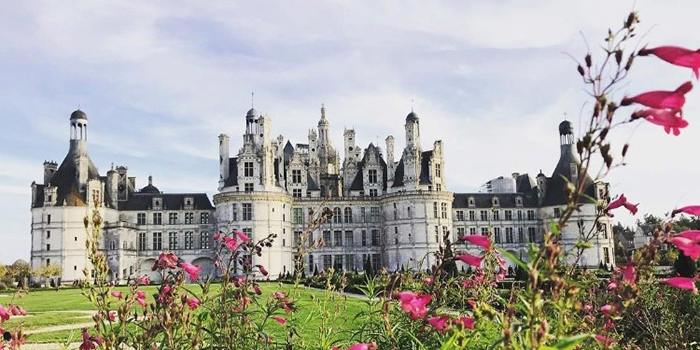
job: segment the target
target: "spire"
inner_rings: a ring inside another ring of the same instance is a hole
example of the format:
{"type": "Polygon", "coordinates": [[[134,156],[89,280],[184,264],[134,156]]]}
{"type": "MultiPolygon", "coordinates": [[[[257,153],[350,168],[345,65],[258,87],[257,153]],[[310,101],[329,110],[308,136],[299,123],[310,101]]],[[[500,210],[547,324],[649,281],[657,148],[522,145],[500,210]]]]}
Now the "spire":
{"type": "Polygon", "coordinates": [[[251,108],[254,108],[254,92],[251,92],[251,108]]]}
{"type": "Polygon", "coordinates": [[[321,112],[321,118],[324,119],[325,119],[325,103],[322,103],[321,112]]]}
{"type": "Polygon", "coordinates": [[[148,185],[151,186],[152,186],[152,177],[153,176],[149,175],[148,180],[148,185]]]}

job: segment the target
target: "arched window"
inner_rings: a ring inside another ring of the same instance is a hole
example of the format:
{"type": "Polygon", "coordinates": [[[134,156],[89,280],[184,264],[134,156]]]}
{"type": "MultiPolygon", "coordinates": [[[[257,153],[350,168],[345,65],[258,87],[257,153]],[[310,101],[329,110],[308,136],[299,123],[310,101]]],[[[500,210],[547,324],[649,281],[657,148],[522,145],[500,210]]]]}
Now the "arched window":
{"type": "Polygon", "coordinates": [[[116,242],[114,241],[110,241],[109,248],[111,250],[116,250],[116,242]]]}
{"type": "Polygon", "coordinates": [[[337,207],[335,207],[333,213],[333,223],[341,223],[342,221],[342,216],[341,209],[337,207]]]}
{"type": "Polygon", "coordinates": [[[346,207],[344,210],[344,222],[347,223],[351,223],[353,222],[352,217],[352,210],[350,207],[346,207]]]}

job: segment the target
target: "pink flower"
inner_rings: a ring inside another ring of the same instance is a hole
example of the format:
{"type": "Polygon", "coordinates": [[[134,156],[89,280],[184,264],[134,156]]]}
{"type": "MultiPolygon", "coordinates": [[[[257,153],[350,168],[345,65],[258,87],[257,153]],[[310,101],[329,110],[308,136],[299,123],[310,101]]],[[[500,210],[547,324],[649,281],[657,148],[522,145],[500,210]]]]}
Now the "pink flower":
{"type": "Polygon", "coordinates": [[[232,251],[237,249],[238,245],[236,238],[226,237],[224,239],[225,243],[224,243],[228,249],[232,250],[232,251]]]}
{"type": "Polygon", "coordinates": [[[607,287],[607,289],[612,291],[613,290],[618,290],[619,287],[616,281],[610,281],[607,287]]]}
{"type": "Polygon", "coordinates": [[[253,286],[254,291],[257,295],[261,295],[262,293],[262,292],[258,284],[256,283],[254,283],[253,286]]]}
{"type": "Polygon", "coordinates": [[[109,294],[113,297],[118,298],[116,299],[121,299],[122,297],[122,293],[119,291],[113,291],[109,294]]]}
{"type": "Polygon", "coordinates": [[[478,257],[468,254],[465,254],[458,256],[457,259],[469,265],[477,267],[480,267],[483,259],[484,259],[484,256],[480,257],[478,257]]]}
{"type": "Polygon", "coordinates": [[[97,348],[97,345],[99,345],[103,343],[103,339],[100,337],[94,337],[89,334],[86,328],[83,328],[82,333],[82,342],[80,346],[79,345],[79,350],[92,350],[97,348]]]}
{"type": "Polygon", "coordinates": [[[203,268],[187,263],[185,263],[184,262],[179,264],[182,269],[188,274],[189,274],[191,280],[195,280],[195,281],[199,279],[198,273],[203,270],[201,269],[203,268]]]}
{"type": "Polygon", "coordinates": [[[466,235],[459,238],[462,240],[468,241],[472,244],[479,246],[487,250],[491,247],[491,242],[488,236],[480,235],[466,235]]]}
{"type": "Polygon", "coordinates": [[[453,321],[456,324],[461,324],[467,329],[474,329],[475,323],[475,319],[470,317],[464,316],[458,318],[453,321]]]}
{"type": "Polygon", "coordinates": [[[170,252],[171,253],[160,253],[158,258],[156,262],[152,268],[153,271],[165,269],[174,269],[177,265],[179,259],[174,253],[170,252]]]}
{"type": "Polygon", "coordinates": [[[675,236],[670,239],[670,243],[674,245],[678,248],[683,251],[684,255],[689,256],[693,261],[697,260],[700,255],[700,245],[696,242],[690,239],[680,236],[675,236]]]}
{"type": "Polygon", "coordinates": [[[373,343],[359,343],[346,348],[346,350],[373,350],[377,349],[377,348],[376,344],[372,342],[373,343]]]}
{"type": "Polygon", "coordinates": [[[194,297],[192,297],[187,299],[187,304],[190,309],[191,310],[195,310],[200,304],[200,300],[194,297]]]}
{"type": "Polygon", "coordinates": [[[449,321],[449,317],[444,315],[443,316],[439,316],[429,317],[427,321],[441,333],[444,333],[446,329],[447,323],[449,321]]]}
{"type": "Polygon", "coordinates": [[[689,124],[686,120],[682,118],[682,114],[677,110],[661,109],[653,109],[648,109],[637,111],[632,114],[632,119],[643,118],[649,122],[656,125],[663,126],[666,133],[670,134],[672,130],[675,137],[680,134],[680,129],[688,126],[689,124]]]}
{"type": "Polygon", "coordinates": [[[592,311],[593,307],[591,304],[585,304],[583,308],[584,310],[584,311],[588,312],[592,311]]]}
{"type": "Polygon", "coordinates": [[[679,213],[685,213],[691,215],[700,216],[700,205],[695,205],[691,206],[687,206],[673,210],[672,215],[675,215],[679,213]]]}
{"type": "Polygon", "coordinates": [[[140,276],[136,281],[136,285],[149,285],[150,283],[150,277],[146,276],[140,276]]]}
{"type": "Polygon", "coordinates": [[[5,321],[9,320],[10,316],[10,314],[1,304],[0,306],[0,321],[4,322],[5,321]]]}
{"type": "Polygon", "coordinates": [[[430,277],[426,277],[422,279],[423,283],[424,283],[428,285],[432,285],[434,281],[433,278],[430,277]]]}
{"type": "Polygon", "coordinates": [[[238,231],[235,232],[239,239],[245,243],[249,242],[250,240],[250,238],[242,232],[238,231]]]}
{"type": "Polygon", "coordinates": [[[614,309],[614,307],[613,306],[608,304],[609,305],[605,305],[601,307],[600,306],[600,311],[609,316],[610,314],[614,309]]]}
{"type": "Polygon", "coordinates": [[[422,293],[415,293],[408,291],[410,292],[401,292],[395,294],[396,298],[400,300],[401,307],[405,312],[409,312],[412,320],[415,320],[419,318],[424,318],[427,313],[427,305],[431,300],[431,295],[422,295],[422,293]]]}
{"type": "Polygon", "coordinates": [[[661,281],[661,283],[664,283],[676,288],[692,291],[693,294],[698,294],[698,290],[696,287],[695,283],[699,276],[696,276],[692,278],[684,277],[672,277],[661,281]]]}
{"type": "Polygon", "coordinates": [[[674,237],[681,237],[689,239],[696,242],[700,243],[700,231],[696,230],[688,230],[690,231],[685,231],[678,234],[674,237]]]}
{"type": "Polygon", "coordinates": [[[108,317],[111,322],[115,322],[116,318],[116,312],[112,311],[111,311],[108,313],[108,317]]]}
{"type": "Polygon", "coordinates": [[[263,267],[265,266],[260,265],[256,265],[258,268],[260,272],[263,276],[267,276],[268,275],[268,271],[263,267]]]}
{"type": "Polygon", "coordinates": [[[28,315],[27,314],[27,313],[24,309],[19,306],[10,304],[8,304],[9,310],[10,313],[15,316],[19,315],[24,316],[28,315]]]}
{"type": "Polygon", "coordinates": [[[638,53],[639,56],[646,56],[652,54],[665,61],[678,66],[691,68],[693,71],[696,79],[698,79],[700,72],[699,73],[700,65],[700,52],[674,46],[661,46],[650,49],[643,48],[638,53]]]}
{"type": "Polygon", "coordinates": [[[220,240],[222,235],[221,236],[221,232],[217,232],[213,237],[214,242],[215,241],[219,241],[220,240]]]}
{"type": "Polygon", "coordinates": [[[137,303],[141,305],[142,307],[146,307],[147,303],[145,300],[146,299],[142,299],[138,298],[140,299],[136,299],[137,303]]]}
{"type": "Polygon", "coordinates": [[[279,323],[280,325],[284,325],[286,322],[286,320],[284,318],[276,316],[272,316],[272,320],[273,319],[279,323]]]}
{"type": "Polygon", "coordinates": [[[138,296],[135,298],[140,299],[144,299],[146,298],[146,294],[142,291],[140,290],[136,290],[135,293],[138,296]]]}
{"type": "Polygon", "coordinates": [[[652,108],[663,109],[669,109],[678,111],[681,110],[685,102],[685,94],[693,88],[692,82],[686,82],[673,91],[654,91],[643,93],[633,97],[629,98],[626,97],[622,99],[621,106],[625,106],[636,103],[652,108]]]}
{"type": "Polygon", "coordinates": [[[286,296],[287,295],[283,292],[275,292],[273,295],[275,299],[280,300],[284,299],[286,296]]]}
{"type": "Polygon", "coordinates": [[[627,199],[624,194],[621,194],[618,198],[610,203],[606,209],[606,211],[609,211],[623,206],[634,215],[636,214],[638,204],[632,204],[627,201],[627,199]]]}
{"type": "Polygon", "coordinates": [[[623,280],[623,281],[627,281],[629,284],[634,285],[636,282],[636,276],[634,264],[631,260],[630,262],[629,262],[621,269],[623,280]]]}
{"type": "Polygon", "coordinates": [[[612,345],[612,340],[609,338],[605,336],[599,334],[595,336],[595,338],[596,340],[606,346],[609,346],[611,343],[612,345]]]}
{"type": "Polygon", "coordinates": [[[469,299],[468,301],[467,299],[467,304],[471,306],[469,307],[475,308],[476,306],[476,302],[473,300],[469,299]]]}

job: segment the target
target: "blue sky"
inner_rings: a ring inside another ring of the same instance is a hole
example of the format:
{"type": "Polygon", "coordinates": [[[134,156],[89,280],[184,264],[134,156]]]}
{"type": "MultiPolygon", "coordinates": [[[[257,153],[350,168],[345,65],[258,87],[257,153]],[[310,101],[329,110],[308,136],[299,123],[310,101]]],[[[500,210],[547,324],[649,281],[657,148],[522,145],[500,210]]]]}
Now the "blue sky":
{"type": "MultiPolygon", "coordinates": [[[[79,106],[88,114],[90,125],[89,153],[103,175],[112,164],[127,166],[142,187],[149,173],[162,191],[205,191],[213,195],[217,185],[217,134],[226,133],[232,137],[233,153],[239,145],[251,91],[255,91],[255,107],[271,116],[273,135],[282,134],[293,142],[305,142],[308,130],[317,124],[321,102],[326,104],[335,146],[341,146],[343,127],[355,127],[362,147],[392,134],[403,148],[403,123],[412,101],[421,118],[423,147],[428,148],[436,138],[445,141],[448,188],[453,191],[471,191],[490,178],[515,172],[536,174],[541,169],[549,176],[559,156],[557,126],[565,112],[577,126],[586,97],[572,62],[564,52],[580,56],[587,51],[581,32],[591,44],[600,43],[608,26],[618,27],[633,5],[633,1],[413,1],[327,1],[209,2],[196,4],[176,1],[62,2],[5,2],[0,4],[0,112],[4,128],[0,143],[0,263],[30,256],[30,182],[41,182],[43,160],[61,161],[68,149],[68,116],[79,106]]],[[[628,166],[607,177],[615,193],[625,192],[630,201],[641,202],[640,211],[660,214],[680,204],[700,203],[700,167],[692,151],[700,147],[699,90],[689,93],[685,113],[691,125],[676,138],[649,123],[639,123],[618,130],[613,149],[631,138],[628,166]]],[[[697,1],[637,1],[634,6],[640,11],[643,31],[652,29],[641,41],[652,46],[668,44],[697,48],[697,1]]],[[[617,96],[654,89],[673,89],[691,77],[691,72],[645,57],[617,96]]],[[[622,214],[616,217],[626,223],[635,222],[632,216],[622,214]]]]}

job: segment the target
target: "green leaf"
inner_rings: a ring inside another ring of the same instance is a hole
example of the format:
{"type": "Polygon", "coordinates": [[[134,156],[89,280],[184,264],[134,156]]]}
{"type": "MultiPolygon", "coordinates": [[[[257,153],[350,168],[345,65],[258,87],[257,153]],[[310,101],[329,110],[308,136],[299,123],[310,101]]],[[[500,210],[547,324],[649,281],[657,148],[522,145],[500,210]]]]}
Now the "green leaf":
{"type": "Polygon", "coordinates": [[[562,350],[568,350],[572,349],[579,344],[585,340],[594,337],[590,334],[580,334],[576,335],[570,337],[559,340],[558,342],[554,344],[553,349],[562,350]]]}
{"type": "Polygon", "coordinates": [[[525,263],[516,257],[511,253],[499,247],[496,247],[497,250],[506,257],[515,263],[522,268],[527,271],[529,270],[529,266],[525,263]]]}

